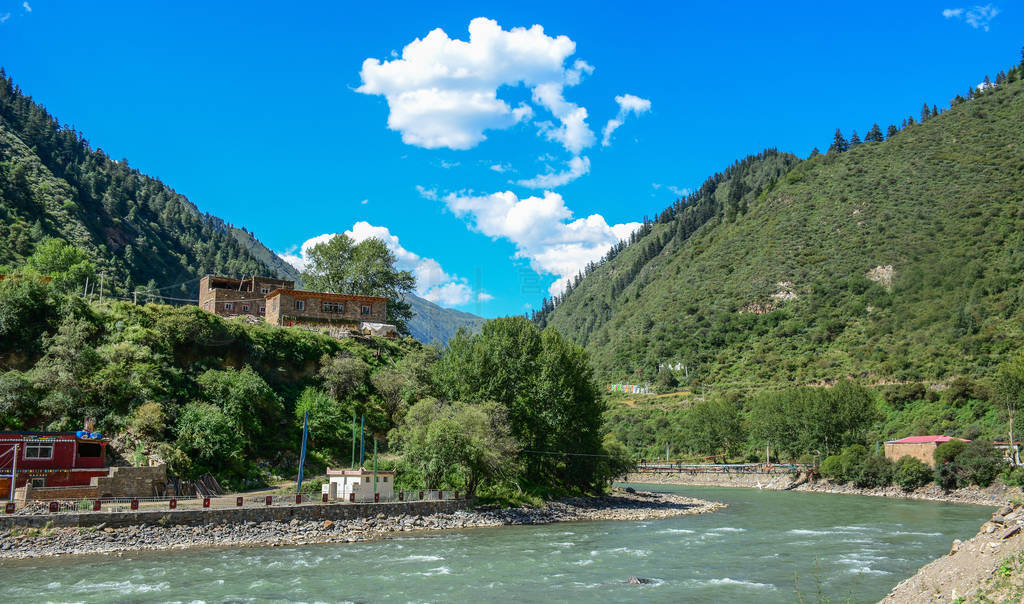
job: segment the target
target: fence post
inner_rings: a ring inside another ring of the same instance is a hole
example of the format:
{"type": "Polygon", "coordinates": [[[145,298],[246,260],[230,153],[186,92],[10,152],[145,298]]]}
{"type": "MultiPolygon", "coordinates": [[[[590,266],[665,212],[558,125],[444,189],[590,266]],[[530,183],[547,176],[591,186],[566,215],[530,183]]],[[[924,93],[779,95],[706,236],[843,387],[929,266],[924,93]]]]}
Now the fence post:
{"type": "Polygon", "coordinates": [[[327,503],[328,501],[328,495],[327,493],[323,493],[322,496],[322,501],[323,503],[327,503]]]}
{"type": "Polygon", "coordinates": [[[236,506],[238,507],[242,507],[243,505],[243,497],[239,496],[237,497],[236,498],[236,506]]]}
{"type": "Polygon", "coordinates": [[[59,506],[58,502],[52,500],[49,504],[49,510],[51,513],[55,513],[59,511],[59,506]]]}
{"type": "Polygon", "coordinates": [[[296,494],[295,501],[296,504],[301,504],[302,502],[302,497],[301,492],[300,494],[296,494]]]}
{"type": "Polygon", "coordinates": [[[272,496],[268,495],[265,499],[265,505],[267,506],[271,506],[272,504],[272,496]]]}
{"type": "Polygon", "coordinates": [[[353,503],[355,502],[355,495],[354,491],[349,493],[349,501],[353,503]]]}
{"type": "Polygon", "coordinates": [[[404,501],[404,492],[400,491],[399,490],[398,498],[400,502],[404,501]]]}
{"type": "Polygon", "coordinates": [[[374,502],[377,503],[379,502],[380,498],[380,493],[378,492],[376,493],[374,493],[374,502]]]}
{"type": "Polygon", "coordinates": [[[177,499],[172,497],[169,501],[169,509],[176,509],[177,505],[177,499]]]}
{"type": "Polygon", "coordinates": [[[203,508],[209,508],[210,506],[210,498],[206,496],[203,500],[202,505],[203,508]]]}
{"type": "Polygon", "coordinates": [[[136,497],[131,500],[131,510],[136,511],[138,510],[139,506],[139,501],[136,497]]]}
{"type": "Polygon", "coordinates": [[[15,511],[15,504],[12,502],[7,502],[5,505],[5,513],[10,514],[14,513],[15,511]]]}
{"type": "Polygon", "coordinates": [[[101,509],[101,502],[99,499],[95,499],[93,503],[93,511],[100,511],[101,509]]]}

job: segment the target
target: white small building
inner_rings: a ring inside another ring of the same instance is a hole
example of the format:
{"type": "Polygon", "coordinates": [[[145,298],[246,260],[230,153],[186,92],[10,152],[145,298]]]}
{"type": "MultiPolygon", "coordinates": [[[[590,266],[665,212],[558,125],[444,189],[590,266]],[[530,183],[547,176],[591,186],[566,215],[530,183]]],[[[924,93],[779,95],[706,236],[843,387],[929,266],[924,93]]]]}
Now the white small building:
{"type": "Polygon", "coordinates": [[[377,483],[375,492],[374,485],[374,472],[365,468],[355,469],[333,469],[327,468],[329,483],[322,485],[322,493],[328,495],[329,500],[350,500],[350,494],[355,493],[355,502],[371,502],[375,500],[374,493],[379,493],[379,501],[389,501],[395,498],[394,483],[396,474],[395,470],[385,471],[379,469],[376,473],[377,483]]]}

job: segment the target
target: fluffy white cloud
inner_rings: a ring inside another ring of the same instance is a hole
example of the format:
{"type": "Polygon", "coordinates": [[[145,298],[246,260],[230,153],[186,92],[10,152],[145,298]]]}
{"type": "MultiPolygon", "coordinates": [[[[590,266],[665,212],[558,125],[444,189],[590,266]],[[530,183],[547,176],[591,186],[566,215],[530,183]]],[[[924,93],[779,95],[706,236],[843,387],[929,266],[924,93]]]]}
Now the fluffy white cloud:
{"type": "Polygon", "coordinates": [[[32,9],[30,5],[26,0],[24,3],[23,1],[23,7],[26,13],[28,13],[32,12],[32,9]]]}
{"type": "Polygon", "coordinates": [[[623,124],[627,116],[631,113],[635,115],[639,115],[650,110],[651,106],[651,101],[631,94],[620,95],[615,97],[615,101],[619,106],[619,110],[616,117],[608,121],[603,129],[602,147],[611,145],[611,137],[614,131],[623,124]]]}
{"type": "Polygon", "coordinates": [[[573,157],[568,164],[567,170],[560,172],[549,171],[548,173],[538,175],[530,179],[518,180],[517,184],[530,188],[541,189],[550,189],[562,186],[590,172],[590,159],[585,157],[573,157]]]}
{"type": "Polygon", "coordinates": [[[3,23],[10,19],[11,14],[9,12],[1,15],[0,16],[0,23],[3,23]]]}
{"type": "Polygon", "coordinates": [[[468,149],[485,140],[485,130],[505,129],[533,117],[534,109],[523,102],[514,107],[497,95],[499,88],[525,86],[533,91],[533,102],[546,108],[561,122],[561,126],[547,128],[544,132],[550,139],[559,141],[574,153],[593,143],[594,135],[586,124],[587,110],[564,100],[563,87],[578,84],[584,75],[592,73],[595,68],[578,58],[571,67],[565,67],[566,60],[575,53],[575,43],[566,36],[548,37],[540,25],[504,30],[494,19],[476,18],[469,23],[469,41],[452,39],[440,28],[432,30],[423,40],[418,38],[403,48],[400,58],[387,61],[369,58],[364,61],[361,72],[362,84],[356,91],[366,94],[383,95],[389,104],[388,128],[400,132],[405,143],[426,148],[468,149]]]}
{"type": "MultiPolygon", "coordinates": [[[[474,300],[474,292],[465,279],[446,272],[435,259],[422,257],[401,245],[398,237],[392,234],[387,227],[373,225],[361,220],[344,233],[357,243],[372,238],[380,239],[395,255],[399,269],[410,270],[416,278],[418,295],[432,302],[447,306],[462,305],[474,300]]],[[[303,271],[307,267],[309,250],[316,245],[330,241],[337,233],[327,233],[308,239],[299,246],[278,255],[298,269],[303,271]]],[[[486,301],[494,298],[488,294],[480,291],[475,299],[479,301],[486,301]]]]}
{"type": "Polygon", "coordinates": [[[573,220],[573,216],[560,194],[547,191],[541,197],[533,196],[521,199],[510,190],[483,196],[449,194],[443,198],[448,208],[457,216],[469,221],[471,228],[492,238],[504,238],[515,244],[517,249],[515,257],[528,259],[532,268],[538,272],[556,275],[558,278],[549,290],[552,295],[563,292],[567,281],[590,262],[598,260],[615,243],[642,225],[636,222],[610,225],[598,214],[573,220]]]}
{"type": "Polygon", "coordinates": [[[1000,13],[1000,9],[990,4],[982,6],[975,6],[969,9],[960,8],[944,9],[942,12],[943,17],[949,19],[953,18],[962,20],[975,29],[982,29],[987,32],[991,21],[1000,13]]]}
{"type": "Polygon", "coordinates": [[[652,183],[652,187],[656,190],[660,190],[663,186],[675,195],[679,197],[684,197],[690,194],[691,190],[685,187],[679,187],[672,185],[665,185],[658,183],[652,183]]]}

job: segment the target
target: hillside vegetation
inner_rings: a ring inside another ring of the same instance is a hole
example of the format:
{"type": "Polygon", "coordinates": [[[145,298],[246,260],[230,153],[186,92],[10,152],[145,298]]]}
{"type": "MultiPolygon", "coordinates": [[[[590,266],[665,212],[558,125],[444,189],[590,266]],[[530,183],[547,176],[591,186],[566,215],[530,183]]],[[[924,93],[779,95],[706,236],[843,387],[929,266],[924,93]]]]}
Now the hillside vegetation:
{"type": "Polygon", "coordinates": [[[742,391],[789,384],[805,384],[851,376],[875,382],[943,381],[957,375],[985,376],[1024,339],[1024,87],[1016,69],[998,85],[927,120],[890,133],[888,140],[855,144],[799,161],[772,151],[739,162],[645,226],[641,236],[580,278],[552,309],[550,303],[536,318],[588,347],[602,381],[653,381],[661,363],[686,363],[693,382],[742,391]]]}

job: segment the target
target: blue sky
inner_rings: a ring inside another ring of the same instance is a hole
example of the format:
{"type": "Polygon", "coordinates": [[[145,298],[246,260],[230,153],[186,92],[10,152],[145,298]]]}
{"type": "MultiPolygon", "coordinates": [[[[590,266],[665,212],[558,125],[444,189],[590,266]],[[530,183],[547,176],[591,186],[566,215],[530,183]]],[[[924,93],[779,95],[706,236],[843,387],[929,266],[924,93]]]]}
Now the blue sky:
{"type": "Polygon", "coordinates": [[[978,5],[955,2],[761,3],[460,3],[240,3],[234,7],[182,2],[0,2],[0,62],[18,85],[63,121],[84,132],[91,144],[162,180],[205,210],[251,231],[270,247],[300,262],[302,243],[333,233],[383,237],[420,279],[420,293],[442,304],[491,317],[525,312],[645,215],[652,215],[735,160],[769,146],[806,156],[814,146],[826,148],[836,127],[864,134],[874,121],[884,126],[919,113],[922,103],[947,105],[952,96],[1020,60],[1024,18],[1018,1],[978,5]],[[603,143],[610,119],[620,123],[603,143]]]}

